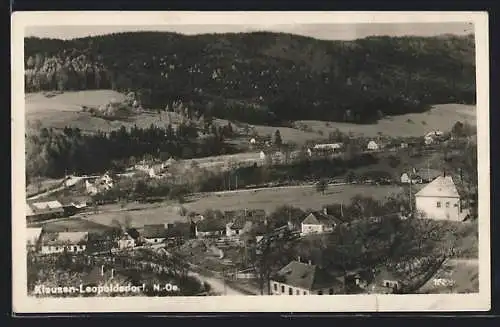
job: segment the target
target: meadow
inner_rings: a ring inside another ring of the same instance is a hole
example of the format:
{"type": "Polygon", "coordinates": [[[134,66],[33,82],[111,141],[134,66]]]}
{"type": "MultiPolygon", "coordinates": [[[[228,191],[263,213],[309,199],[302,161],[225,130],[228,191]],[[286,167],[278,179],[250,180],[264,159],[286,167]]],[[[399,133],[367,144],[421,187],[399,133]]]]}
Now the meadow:
{"type": "MultiPolygon", "coordinates": [[[[359,194],[369,196],[381,201],[390,195],[403,192],[403,188],[399,186],[342,185],[338,186],[329,186],[324,195],[317,192],[314,186],[287,187],[257,190],[244,190],[233,192],[221,192],[198,194],[186,198],[186,203],[181,205],[189,212],[202,213],[208,209],[222,210],[253,209],[263,209],[270,213],[280,206],[285,205],[290,205],[307,210],[319,210],[325,205],[337,203],[349,203],[352,197],[359,194]]],[[[114,220],[122,222],[129,219],[133,227],[141,227],[145,224],[184,222],[188,221],[187,217],[182,215],[181,208],[177,202],[171,201],[166,201],[160,204],[133,206],[128,205],[124,208],[132,210],[126,211],[119,211],[119,205],[111,205],[100,209],[107,212],[89,215],[86,219],[100,224],[111,225],[114,220]]],[[[414,190],[418,192],[419,186],[415,186],[414,190]]]]}
{"type": "MultiPolygon", "coordinates": [[[[278,128],[284,142],[291,142],[301,145],[311,140],[327,139],[329,134],[337,129],[346,134],[361,135],[368,137],[374,137],[379,135],[394,136],[421,136],[432,130],[449,131],[456,121],[464,121],[476,125],[476,106],[457,104],[443,104],[433,106],[429,111],[421,113],[414,113],[388,117],[382,119],[376,124],[358,124],[318,121],[295,121],[295,128],[254,125],[250,126],[251,130],[261,136],[273,135],[278,128]],[[307,126],[307,130],[298,128],[302,125],[307,126]]],[[[106,104],[112,99],[119,101],[125,99],[125,95],[111,90],[88,90],[90,91],[66,92],[47,97],[42,93],[29,93],[25,95],[26,120],[31,121],[40,121],[44,127],[62,128],[66,126],[77,127],[83,131],[92,132],[97,130],[106,131],[117,129],[123,126],[130,127],[135,124],[139,127],[148,127],[152,124],[160,126],[170,123],[174,125],[180,121],[175,113],[168,113],[144,112],[126,120],[108,120],[93,116],[89,113],[81,111],[81,106],[97,106],[106,104]]],[[[214,121],[219,125],[226,125],[228,120],[218,119],[214,121]]]]}

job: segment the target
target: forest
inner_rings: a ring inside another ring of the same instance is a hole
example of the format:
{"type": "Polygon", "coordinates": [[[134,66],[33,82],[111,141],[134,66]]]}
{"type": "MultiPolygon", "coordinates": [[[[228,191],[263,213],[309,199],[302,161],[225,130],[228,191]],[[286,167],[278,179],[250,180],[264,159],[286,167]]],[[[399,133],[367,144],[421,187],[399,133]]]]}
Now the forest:
{"type": "Polygon", "coordinates": [[[431,105],[441,103],[475,103],[475,63],[473,35],[463,36],[409,37],[371,37],[350,41],[327,41],[280,33],[257,32],[253,33],[209,34],[190,36],[164,32],[138,32],[134,33],[120,33],[69,40],[25,38],[25,91],[111,89],[123,92],[134,91],[145,108],[163,110],[167,104],[178,100],[193,103],[196,111],[216,117],[256,124],[274,124],[297,120],[323,120],[358,123],[372,123],[385,116],[424,111],[431,105]]]}
{"type": "Polygon", "coordinates": [[[228,153],[232,153],[233,149],[224,142],[224,137],[215,129],[216,134],[211,134],[203,138],[197,138],[198,134],[196,126],[188,124],[180,124],[175,130],[170,124],[165,128],[150,126],[150,128],[142,129],[135,126],[128,130],[124,127],[110,133],[98,132],[94,134],[84,134],[77,128],[66,127],[63,131],[44,128],[32,128],[28,129],[26,145],[26,173],[28,180],[33,177],[40,176],[56,178],[71,173],[82,174],[101,173],[109,169],[119,170],[125,168],[132,163],[131,157],[139,159],[145,156],[151,156],[158,159],[166,160],[170,157],[186,159],[228,153]]]}

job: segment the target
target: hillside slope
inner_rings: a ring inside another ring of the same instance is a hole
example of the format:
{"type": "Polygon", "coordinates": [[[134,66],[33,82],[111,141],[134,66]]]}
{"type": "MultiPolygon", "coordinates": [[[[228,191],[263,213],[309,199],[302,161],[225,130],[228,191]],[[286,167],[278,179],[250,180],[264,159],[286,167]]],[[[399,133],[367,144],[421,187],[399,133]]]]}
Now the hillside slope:
{"type": "Polygon", "coordinates": [[[372,123],[384,116],[426,111],[430,104],[457,102],[471,104],[475,103],[475,65],[473,36],[460,37],[442,36],[429,38],[417,37],[373,37],[352,41],[325,41],[293,35],[266,32],[188,36],[162,32],[137,32],[91,37],[67,41],[29,38],[25,40],[26,91],[55,90],[81,90],[109,88],[120,91],[135,90],[144,107],[163,109],[179,99],[201,114],[258,124],[274,124],[292,120],[325,120],[356,123],[372,123]]]}

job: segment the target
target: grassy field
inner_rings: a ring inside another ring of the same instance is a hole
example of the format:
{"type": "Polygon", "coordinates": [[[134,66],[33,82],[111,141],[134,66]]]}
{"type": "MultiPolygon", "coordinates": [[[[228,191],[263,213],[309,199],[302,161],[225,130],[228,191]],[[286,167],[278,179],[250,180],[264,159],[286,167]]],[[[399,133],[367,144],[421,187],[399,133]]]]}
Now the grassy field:
{"type": "Polygon", "coordinates": [[[112,121],[93,116],[87,112],[81,112],[81,106],[94,107],[106,104],[113,99],[117,101],[123,101],[126,95],[110,90],[92,90],[90,91],[68,92],[62,93],[49,98],[42,93],[30,93],[25,95],[25,115],[28,122],[40,121],[42,126],[46,127],[61,128],[68,126],[79,128],[83,131],[92,132],[99,130],[104,131],[108,131],[120,128],[122,125],[128,128],[135,124],[141,128],[149,127],[152,124],[163,127],[171,120],[173,124],[177,122],[178,118],[175,113],[169,115],[166,113],[159,114],[150,112],[145,112],[125,120],[116,120],[112,121]]]}
{"type": "MultiPolygon", "coordinates": [[[[274,136],[275,131],[279,128],[283,141],[288,142],[293,142],[300,145],[309,140],[315,140],[326,139],[331,131],[338,129],[345,133],[351,133],[355,135],[376,136],[381,132],[388,136],[421,136],[432,129],[449,130],[456,121],[466,121],[472,124],[476,124],[476,111],[474,106],[455,104],[444,104],[435,106],[427,112],[388,117],[381,120],[376,124],[366,125],[317,121],[298,121],[297,124],[305,124],[310,128],[307,132],[297,128],[262,126],[253,126],[253,130],[262,136],[269,135],[274,136]]],[[[107,131],[116,129],[123,125],[129,128],[135,124],[141,127],[148,127],[152,124],[162,126],[169,123],[176,124],[180,119],[174,114],[146,112],[131,118],[127,121],[111,121],[92,116],[88,113],[80,112],[82,104],[90,107],[106,104],[112,99],[120,101],[126,97],[122,94],[111,90],[89,90],[91,91],[66,92],[47,98],[43,93],[30,93],[25,95],[26,111],[26,117],[29,122],[38,120],[46,127],[62,128],[66,126],[78,127],[82,130],[91,132],[98,130],[107,131]]],[[[217,125],[225,125],[228,121],[221,119],[216,119],[217,125]]]]}
{"type": "Polygon", "coordinates": [[[38,192],[39,190],[50,189],[59,185],[63,180],[64,179],[52,179],[46,178],[44,179],[39,181],[39,182],[26,185],[26,192],[27,196],[29,196],[38,192]]]}
{"type": "Polygon", "coordinates": [[[423,113],[415,113],[389,117],[382,119],[376,124],[364,125],[345,123],[305,120],[296,122],[296,126],[305,125],[310,128],[306,131],[293,128],[262,126],[254,126],[254,130],[260,135],[264,136],[269,134],[274,135],[276,129],[279,129],[284,142],[293,142],[300,145],[310,140],[319,140],[328,138],[329,133],[338,129],[342,132],[356,136],[375,137],[381,133],[386,136],[397,137],[410,137],[423,136],[428,132],[434,130],[449,131],[456,121],[465,121],[474,125],[476,124],[476,110],[475,106],[456,104],[435,105],[431,110],[423,113]]]}
{"type": "Polygon", "coordinates": [[[81,232],[85,231],[92,232],[101,232],[110,228],[108,226],[91,221],[83,219],[77,218],[69,218],[67,219],[61,220],[44,223],[37,224],[29,227],[42,227],[45,232],[66,232],[64,231],[73,232],[81,232]]]}
{"type": "MultiPolygon", "coordinates": [[[[216,193],[206,194],[186,199],[187,203],[181,205],[189,212],[201,213],[208,209],[228,210],[243,209],[263,209],[270,213],[282,205],[291,205],[305,209],[320,209],[324,205],[336,203],[349,203],[352,197],[358,194],[362,194],[382,200],[389,195],[402,192],[402,188],[398,186],[343,185],[345,186],[330,186],[324,195],[317,192],[313,186],[245,191],[220,194],[216,193]]],[[[113,220],[124,221],[130,217],[134,227],[141,227],[146,224],[186,222],[187,218],[181,215],[179,203],[167,201],[159,205],[142,205],[133,211],[105,212],[94,215],[89,215],[86,219],[102,224],[111,225],[113,220]]],[[[106,210],[118,209],[120,207],[111,205],[106,207],[106,210]]],[[[419,190],[415,186],[415,191],[419,190]]]]}

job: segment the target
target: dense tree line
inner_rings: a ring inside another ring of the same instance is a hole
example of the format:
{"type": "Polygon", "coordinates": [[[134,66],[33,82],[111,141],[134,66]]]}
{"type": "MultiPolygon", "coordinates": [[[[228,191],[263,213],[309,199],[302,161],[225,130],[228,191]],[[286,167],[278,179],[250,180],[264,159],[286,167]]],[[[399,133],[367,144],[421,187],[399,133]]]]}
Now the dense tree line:
{"type": "Polygon", "coordinates": [[[166,160],[170,157],[185,158],[203,157],[233,152],[232,147],[226,144],[222,135],[215,133],[199,139],[197,129],[193,124],[187,124],[181,124],[175,129],[170,125],[164,128],[151,125],[149,128],[142,129],[135,126],[128,130],[123,126],[119,129],[108,133],[100,132],[93,134],[84,134],[77,128],[66,127],[63,131],[45,128],[35,129],[29,129],[26,145],[27,156],[26,161],[27,165],[26,170],[28,178],[35,176],[60,177],[67,173],[86,174],[106,171],[112,168],[119,170],[145,156],[166,160]]]}
{"type": "Polygon", "coordinates": [[[311,119],[365,123],[373,122],[385,115],[394,115],[425,110],[431,104],[452,102],[475,103],[474,36],[402,37],[372,37],[351,41],[325,41],[278,33],[250,33],[186,36],[178,34],[155,32],[139,32],[90,37],[66,41],[31,38],[25,40],[26,91],[53,90],[73,90],[111,88],[121,91],[138,91],[140,101],[145,107],[162,108],[176,100],[192,101],[196,109],[204,113],[208,111],[218,117],[256,123],[276,123],[290,120],[311,119]]]}

